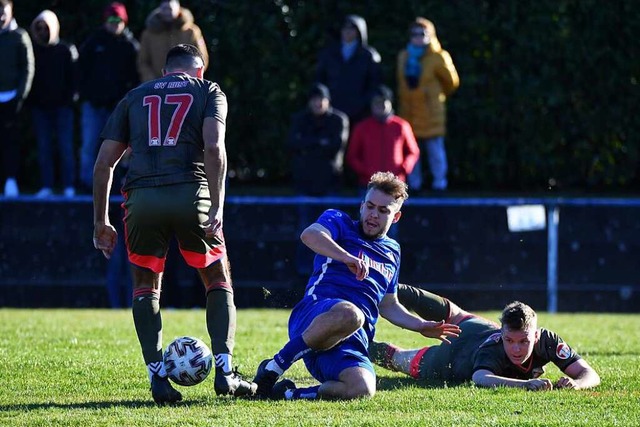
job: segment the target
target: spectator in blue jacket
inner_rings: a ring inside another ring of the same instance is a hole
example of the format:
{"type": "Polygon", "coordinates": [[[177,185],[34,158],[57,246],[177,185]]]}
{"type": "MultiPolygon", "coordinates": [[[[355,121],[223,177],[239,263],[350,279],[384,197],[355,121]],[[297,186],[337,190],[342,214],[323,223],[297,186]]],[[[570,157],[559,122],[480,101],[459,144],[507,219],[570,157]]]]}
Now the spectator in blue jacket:
{"type": "Polygon", "coordinates": [[[32,108],[32,116],[38,149],[38,156],[42,187],[36,196],[42,198],[51,196],[54,188],[54,160],[53,149],[54,139],[57,143],[57,150],[60,161],[59,169],[65,197],[75,196],[76,160],[74,145],[74,119],[73,104],[77,94],[77,63],[78,53],[74,45],[60,41],[60,23],[55,13],[49,10],[44,10],[32,21],[30,29],[32,34],[35,63],[35,72],[32,88],[27,102],[32,108]]]}
{"type": "Polygon", "coordinates": [[[91,193],[93,174],[93,168],[97,154],[99,135],[113,109],[121,98],[131,89],[140,84],[136,64],[139,44],[127,26],[128,16],[125,6],[118,2],[113,2],[105,8],[103,16],[103,25],[90,35],[80,49],[80,97],[82,101],[82,143],[80,159],[80,181],[85,190],[91,193]]]}
{"type": "Polygon", "coordinates": [[[339,42],[331,44],[320,53],[316,73],[316,81],[325,84],[328,88],[332,96],[332,103],[335,108],[346,113],[349,118],[351,127],[369,114],[369,103],[374,89],[382,83],[381,78],[380,56],[376,49],[368,45],[367,25],[365,19],[357,15],[347,15],[343,21],[341,29],[341,38],[339,42]]]}

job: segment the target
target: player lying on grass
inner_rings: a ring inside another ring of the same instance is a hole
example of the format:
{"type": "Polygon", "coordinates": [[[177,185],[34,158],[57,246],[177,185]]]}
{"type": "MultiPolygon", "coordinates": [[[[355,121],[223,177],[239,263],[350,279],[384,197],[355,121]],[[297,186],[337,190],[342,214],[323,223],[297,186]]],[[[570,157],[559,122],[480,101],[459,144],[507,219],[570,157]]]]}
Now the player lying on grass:
{"type": "Polygon", "coordinates": [[[389,172],[378,172],[371,177],[365,198],[361,204],[359,220],[353,221],[346,213],[336,210],[326,210],[316,222],[305,229],[301,235],[301,240],[316,253],[313,273],[306,287],[305,295],[292,311],[289,321],[289,342],[271,359],[264,360],[260,365],[254,379],[259,397],[267,398],[304,399],[329,398],[348,399],[373,396],[376,388],[375,372],[366,350],[373,337],[377,318],[381,315],[395,325],[445,341],[459,332],[459,327],[442,322],[427,321],[408,312],[397,300],[396,291],[399,272],[400,252],[399,244],[387,236],[390,225],[399,220],[401,206],[408,196],[405,183],[389,172]],[[307,370],[322,384],[306,388],[298,388],[289,380],[275,381],[300,357],[304,360],[307,370]]]}
{"type": "Polygon", "coordinates": [[[398,300],[407,308],[427,320],[440,321],[458,325],[462,331],[459,337],[452,337],[450,346],[437,345],[417,349],[405,350],[388,343],[373,342],[369,348],[371,361],[388,369],[405,373],[417,379],[433,380],[453,383],[471,380],[478,386],[488,387],[503,386],[524,388],[530,390],[550,390],[554,387],[559,388],[584,389],[597,386],[600,382],[599,374],[554,332],[537,326],[537,315],[532,308],[522,302],[512,302],[505,307],[500,318],[501,325],[466,311],[447,299],[421,289],[402,284],[398,284],[398,300]],[[552,362],[565,374],[555,383],[543,377],[545,364],[552,362]]]}

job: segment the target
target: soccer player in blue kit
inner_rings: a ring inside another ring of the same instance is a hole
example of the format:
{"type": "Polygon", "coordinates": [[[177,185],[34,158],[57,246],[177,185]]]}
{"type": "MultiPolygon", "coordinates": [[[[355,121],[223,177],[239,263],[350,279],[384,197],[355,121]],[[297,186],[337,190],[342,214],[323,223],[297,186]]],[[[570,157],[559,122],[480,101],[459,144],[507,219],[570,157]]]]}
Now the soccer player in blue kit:
{"type": "Polygon", "coordinates": [[[400,245],[386,235],[390,226],[400,219],[402,203],[408,198],[407,185],[390,172],[377,172],[371,177],[364,200],[361,204],[359,220],[354,221],[346,213],[331,209],[324,212],[317,221],[305,229],[300,236],[303,243],[315,252],[314,271],[307,284],[304,297],[294,308],[289,319],[289,342],[271,359],[262,360],[253,381],[257,384],[257,397],[277,399],[313,399],[320,398],[349,399],[374,396],[376,389],[376,379],[373,366],[368,355],[369,342],[373,340],[377,320],[380,315],[399,327],[447,342],[449,337],[456,337],[460,331],[458,326],[439,321],[427,321],[409,312],[399,303],[396,295],[400,262],[400,245]],[[300,389],[289,379],[278,380],[291,365],[302,358],[308,370],[321,384],[300,389]]]}

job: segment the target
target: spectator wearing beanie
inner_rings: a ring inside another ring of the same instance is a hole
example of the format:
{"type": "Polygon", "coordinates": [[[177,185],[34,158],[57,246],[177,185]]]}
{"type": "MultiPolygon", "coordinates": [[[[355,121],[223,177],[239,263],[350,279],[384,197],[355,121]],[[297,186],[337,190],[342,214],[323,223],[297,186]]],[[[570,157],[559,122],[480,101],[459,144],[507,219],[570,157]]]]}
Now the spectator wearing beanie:
{"type": "Polygon", "coordinates": [[[127,92],[139,84],[139,78],[136,66],[139,44],[127,26],[128,16],[125,6],[118,2],[113,2],[104,9],[103,24],[92,33],[80,48],[79,66],[80,70],[79,90],[82,103],[82,142],[80,164],[80,180],[84,191],[90,193],[92,188],[93,166],[96,159],[99,135],[114,107],[127,92]]]}

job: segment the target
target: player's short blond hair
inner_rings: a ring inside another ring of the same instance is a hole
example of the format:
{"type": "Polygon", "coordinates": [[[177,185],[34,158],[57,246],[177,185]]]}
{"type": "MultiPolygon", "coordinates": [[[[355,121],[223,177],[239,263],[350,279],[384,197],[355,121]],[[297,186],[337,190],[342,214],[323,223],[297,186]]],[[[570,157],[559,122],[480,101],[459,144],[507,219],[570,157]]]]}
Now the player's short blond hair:
{"type": "Polygon", "coordinates": [[[502,327],[514,331],[519,331],[526,330],[537,327],[537,313],[528,305],[519,301],[514,301],[507,305],[502,312],[500,319],[502,327]]]}
{"type": "Polygon", "coordinates": [[[372,189],[376,189],[391,196],[401,205],[409,197],[407,184],[401,180],[391,172],[376,172],[371,177],[367,187],[367,192],[372,189]]]}

